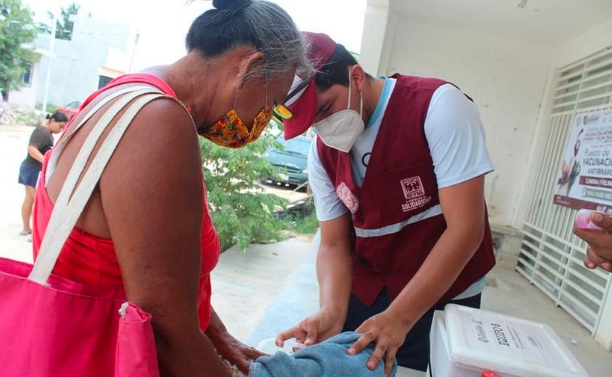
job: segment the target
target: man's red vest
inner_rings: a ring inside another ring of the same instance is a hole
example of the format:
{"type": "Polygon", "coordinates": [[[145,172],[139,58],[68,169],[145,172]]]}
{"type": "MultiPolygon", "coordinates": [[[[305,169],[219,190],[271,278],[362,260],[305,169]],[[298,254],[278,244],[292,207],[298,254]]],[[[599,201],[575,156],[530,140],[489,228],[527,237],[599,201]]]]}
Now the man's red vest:
{"type": "MultiPolygon", "coordinates": [[[[349,154],[328,147],[318,138],[317,145],[320,159],[339,197],[351,211],[354,231],[352,292],[367,305],[371,305],[385,287],[391,298],[395,298],[418,270],[446,228],[440,205],[436,176],[424,129],[425,120],[431,98],[436,89],[447,83],[441,80],[400,75],[394,75],[397,81],[386,110],[369,161],[364,181],[361,188],[353,183],[349,154]]],[[[445,302],[457,296],[482,277],[495,265],[490,228],[485,208],[485,235],[477,251],[450,288],[438,302],[445,302]]]]}

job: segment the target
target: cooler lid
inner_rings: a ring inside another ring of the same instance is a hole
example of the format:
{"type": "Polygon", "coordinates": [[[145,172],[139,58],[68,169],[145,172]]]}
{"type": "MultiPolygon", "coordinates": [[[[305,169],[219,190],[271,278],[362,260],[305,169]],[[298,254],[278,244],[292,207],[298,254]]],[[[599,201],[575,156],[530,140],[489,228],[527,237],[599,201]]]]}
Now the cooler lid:
{"type": "Polygon", "coordinates": [[[476,367],[517,376],[542,377],[579,377],[590,376],[550,326],[545,324],[454,304],[450,304],[445,307],[444,316],[448,339],[451,360],[457,364],[476,367]]]}

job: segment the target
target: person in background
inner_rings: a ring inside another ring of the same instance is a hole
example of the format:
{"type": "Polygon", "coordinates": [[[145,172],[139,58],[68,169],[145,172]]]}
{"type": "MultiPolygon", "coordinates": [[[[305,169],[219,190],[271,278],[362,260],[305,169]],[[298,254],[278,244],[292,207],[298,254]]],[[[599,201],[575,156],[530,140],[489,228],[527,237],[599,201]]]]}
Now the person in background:
{"type": "Polygon", "coordinates": [[[573,230],[574,234],[588,243],[584,264],[587,268],[592,269],[599,267],[609,272],[612,272],[612,217],[600,212],[592,211],[588,215],[588,221],[592,226],[579,227],[577,223],[573,230]]]}
{"type": "Polygon", "coordinates": [[[320,290],[320,310],[278,336],[277,345],[293,337],[309,346],[343,331],[356,331],[362,335],[348,352],[355,355],[373,341],[377,347],[366,365],[373,370],[384,357],[387,374],[396,358],[400,366],[425,371],[429,358],[429,332],[434,311],[443,309],[448,302],[479,308],[486,274],[495,264],[484,194],[484,178],[493,168],[486,146],[483,127],[476,105],[455,86],[442,80],[402,75],[375,78],[365,72],[349,51],[324,34],[306,33],[311,45],[310,56],[317,70],[315,78],[298,78],[285,103],[293,116],[284,123],[285,138],[289,139],[303,133],[312,125],[318,132],[308,158],[309,181],[314,195],[321,236],[317,259],[317,273],[320,290]]]}
{"type": "MultiPolygon", "coordinates": [[[[208,211],[198,134],[221,146],[238,148],[258,139],[279,103],[286,97],[296,73],[309,75],[312,68],[306,57],[306,43],[290,17],[283,9],[270,1],[234,0],[213,0],[214,8],[198,16],[190,27],[186,39],[187,55],[171,64],[149,68],[140,73],[120,76],[85,100],[67,128],[66,135],[102,100],[121,90],[146,85],[176,99],[163,98],[146,105],[134,118],[108,164],[76,226],[63,248],[53,271],[56,275],[83,284],[121,287],[128,300],[151,314],[161,376],[197,376],[226,377],[232,374],[223,359],[247,374],[251,361],[262,354],[231,336],[211,305],[211,273],[219,258],[219,240],[208,211]]],[[[54,206],[69,171],[86,138],[99,120],[103,111],[118,100],[113,99],[78,129],[71,139],[49,154],[43,170],[35,205],[33,238],[35,259],[54,206]]]]}
{"type": "Polygon", "coordinates": [[[22,229],[19,234],[23,236],[30,235],[32,231],[30,223],[35,195],[35,189],[40,171],[41,171],[45,153],[53,148],[54,140],[53,135],[62,131],[66,125],[68,118],[62,112],[55,112],[49,118],[47,123],[41,123],[37,125],[31,134],[28,145],[28,152],[26,157],[20,167],[18,182],[25,186],[25,197],[23,202],[21,211],[22,217],[22,229]]]}

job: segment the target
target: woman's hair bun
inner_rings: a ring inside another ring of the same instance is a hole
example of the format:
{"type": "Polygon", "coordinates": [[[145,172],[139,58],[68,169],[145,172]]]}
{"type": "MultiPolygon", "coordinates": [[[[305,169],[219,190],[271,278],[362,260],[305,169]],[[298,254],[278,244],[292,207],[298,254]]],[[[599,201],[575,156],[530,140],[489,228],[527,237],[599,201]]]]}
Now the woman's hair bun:
{"type": "Polygon", "coordinates": [[[252,0],[213,0],[213,5],[216,9],[221,10],[223,10],[233,8],[240,8],[240,7],[248,5],[252,0]]]}

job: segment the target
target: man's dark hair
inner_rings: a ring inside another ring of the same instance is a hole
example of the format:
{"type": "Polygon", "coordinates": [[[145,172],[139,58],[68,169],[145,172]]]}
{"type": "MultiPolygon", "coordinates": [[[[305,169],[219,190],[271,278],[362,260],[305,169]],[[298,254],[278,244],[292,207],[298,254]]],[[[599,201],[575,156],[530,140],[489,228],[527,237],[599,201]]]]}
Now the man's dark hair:
{"type": "MultiPolygon", "coordinates": [[[[334,51],[324,66],[316,73],[315,78],[316,86],[323,90],[327,90],[332,86],[338,84],[345,86],[348,86],[349,82],[348,67],[358,64],[356,59],[342,44],[337,44],[334,51]]],[[[367,77],[372,77],[366,73],[367,77]]]]}

